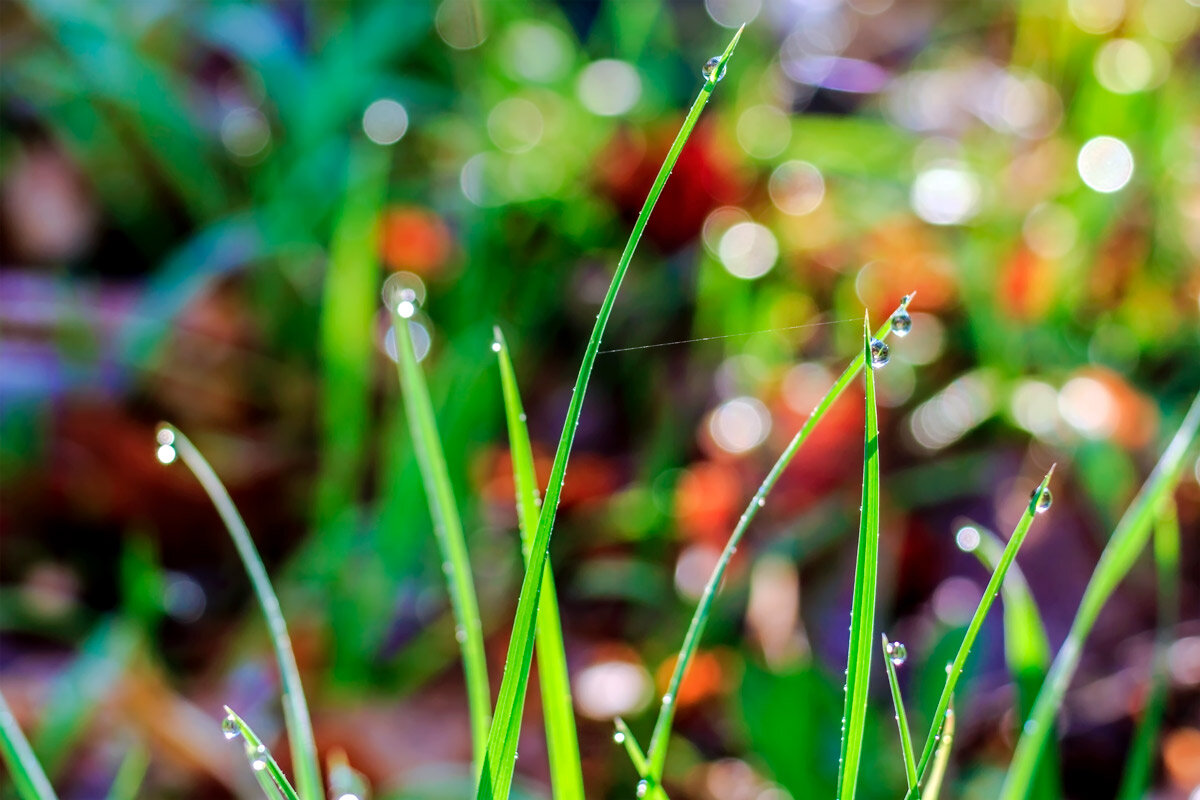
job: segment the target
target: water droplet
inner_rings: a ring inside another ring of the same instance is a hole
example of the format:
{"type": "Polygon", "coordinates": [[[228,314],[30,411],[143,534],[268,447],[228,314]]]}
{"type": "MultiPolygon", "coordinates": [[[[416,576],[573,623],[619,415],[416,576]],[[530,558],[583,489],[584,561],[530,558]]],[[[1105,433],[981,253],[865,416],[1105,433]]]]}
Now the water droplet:
{"type": "Polygon", "coordinates": [[[663,695],[662,703],[664,706],[671,704],[673,700],[673,695],[669,693],[663,695]]]}
{"type": "Polygon", "coordinates": [[[616,731],[613,736],[613,740],[616,744],[620,745],[624,744],[625,740],[625,734],[620,731],[616,731]]]}
{"type": "Polygon", "coordinates": [[[156,432],[156,440],[159,445],[174,445],[175,435],[174,431],[164,425],[160,425],[156,432]]]}
{"type": "Polygon", "coordinates": [[[911,315],[904,309],[899,309],[891,318],[891,331],[897,336],[901,338],[905,336],[911,331],[912,323],[911,315]]]}
{"type": "Polygon", "coordinates": [[[268,755],[265,746],[260,744],[253,748],[247,747],[247,754],[250,759],[251,766],[254,770],[259,771],[264,770],[267,766],[267,759],[268,755]]]}
{"type": "Polygon", "coordinates": [[[871,337],[869,346],[871,359],[871,368],[876,369],[881,368],[887,364],[890,358],[890,352],[887,344],[880,340],[871,337]]]}
{"type": "Polygon", "coordinates": [[[455,637],[458,642],[461,643],[466,641],[467,635],[466,629],[461,625],[456,627],[455,632],[455,637]]]}
{"type": "Polygon", "coordinates": [[[706,81],[717,82],[721,81],[725,76],[727,68],[727,63],[721,64],[721,56],[714,56],[706,61],[702,69],[702,75],[706,81]],[[720,71],[716,72],[719,65],[720,71]]]}
{"type": "Polygon", "coordinates": [[[491,347],[492,351],[498,353],[501,351],[502,347],[501,343],[498,341],[493,341],[491,347]]]}
{"type": "Polygon", "coordinates": [[[399,273],[394,273],[384,282],[381,292],[382,299],[386,307],[406,319],[414,316],[419,304],[418,295],[415,289],[408,285],[408,277],[399,273]]]}
{"type": "Polygon", "coordinates": [[[644,798],[647,794],[649,786],[648,781],[643,779],[637,784],[636,791],[636,796],[639,798],[644,798]]]}
{"type": "Polygon", "coordinates": [[[765,498],[760,497],[756,500],[757,504],[761,509],[761,507],[765,507],[765,498]]]}
{"type": "Polygon", "coordinates": [[[226,740],[232,740],[238,738],[241,733],[240,727],[237,722],[236,718],[233,714],[229,714],[223,720],[221,725],[223,734],[226,740]]]}
{"type": "Polygon", "coordinates": [[[895,642],[889,642],[886,649],[888,657],[894,667],[900,667],[906,662],[907,656],[907,651],[906,646],[901,642],[897,641],[895,642]]]}
{"type": "Polygon", "coordinates": [[[1040,489],[1040,496],[1039,489],[1035,489],[1031,494],[1030,498],[1034,505],[1035,513],[1042,513],[1049,509],[1053,500],[1051,492],[1048,488],[1040,489]]]}
{"type": "Polygon", "coordinates": [[[176,460],[177,452],[175,448],[169,444],[163,444],[158,447],[156,451],[156,458],[163,464],[171,464],[176,460]]]}

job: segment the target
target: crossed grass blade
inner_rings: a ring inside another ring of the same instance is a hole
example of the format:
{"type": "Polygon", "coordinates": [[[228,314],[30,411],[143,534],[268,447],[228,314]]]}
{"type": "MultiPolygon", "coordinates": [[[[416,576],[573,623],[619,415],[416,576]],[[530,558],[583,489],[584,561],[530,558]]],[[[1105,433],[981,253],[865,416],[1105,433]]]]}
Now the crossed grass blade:
{"type": "MultiPolygon", "coordinates": [[[[545,565],[536,626],[536,652],[552,786],[556,800],[582,800],[585,796],[577,733],[575,724],[558,603],[551,567],[548,561],[545,565]]],[[[499,326],[494,329],[493,349],[498,359],[514,475],[514,483],[523,556],[527,569],[530,559],[530,547],[537,528],[540,504],[532,447],[518,385],[510,354],[499,326]]]]}
{"type": "Polygon", "coordinates": [[[706,81],[691,108],[657,175],[631,233],[600,309],[582,360],[553,464],[536,534],[530,548],[530,558],[520,593],[495,715],[489,737],[486,764],[479,776],[478,800],[507,799],[515,764],[516,750],[533,651],[535,622],[546,559],[569,456],[591,372],[619,289],[641,236],[669,175],[740,38],[743,29],[739,29],[723,53],[711,79],[706,81]]]}
{"type": "Polygon", "coordinates": [[[481,621],[462,524],[453,491],[426,381],[415,354],[409,320],[416,308],[415,301],[405,299],[389,303],[396,337],[397,367],[405,409],[435,531],[456,624],[456,636],[460,640],[467,690],[475,770],[479,771],[483,765],[491,708],[491,701],[481,621]]]}
{"type": "Polygon", "coordinates": [[[160,460],[167,464],[177,455],[191,471],[209,496],[228,531],[247,573],[265,619],[281,675],[283,709],[291,753],[301,800],[323,800],[324,794],[310,716],[292,646],[280,605],[265,568],[243,519],[216,473],[194,444],[174,426],[165,423],[160,425],[157,434],[160,460]]]}
{"type": "Polygon", "coordinates": [[[1028,794],[1057,712],[1079,661],[1084,643],[1105,603],[1133,565],[1149,538],[1153,521],[1162,503],[1178,482],[1186,456],[1200,430],[1200,392],[1195,397],[1181,425],[1151,473],[1117,525],[1101,555],[1082,597],[1079,608],[1062,646],[1055,657],[1020,737],[1000,795],[1001,800],[1023,800],[1028,794]]]}
{"type": "MultiPolygon", "coordinates": [[[[747,505],[729,539],[709,579],[690,623],[656,721],[650,744],[648,756],[650,762],[649,775],[657,784],[661,779],[679,690],[700,642],[725,571],[743,537],[780,477],[829,410],[868,361],[870,355],[859,351],[818,404],[780,456],[747,505]]],[[[890,319],[875,332],[875,338],[885,340],[892,331],[892,318],[906,311],[915,296],[914,292],[905,296],[890,319]]]]}
{"type": "Polygon", "coordinates": [[[0,693],[0,753],[11,777],[21,800],[58,800],[47,776],[31,747],[28,740],[18,725],[2,693],[0,693]]]}
{"type": "Polygon", "coordinates": [[[920,796],[920,800],[937,800],[943,784],[955,735],[956,721],[956,716],[952,706],[946,711],[928,780],[920,796]]]}
{"type": "Polygon", "coordinates": [[[1014,559],[1029,530],[1035,515],[1048,506],[1048,487],[1055,468],[1053,464],[1033,493],[1005,548],[970,621],[954,660],[948,667],[947,677],[941,693],[917,768],[918,786],[910,789],[905,796],[906,800],[916,797],[918,788],[932,757],[939,738],[940,728],[946,717],[957,682],[961,675],[976,637],[1014,559]]]}

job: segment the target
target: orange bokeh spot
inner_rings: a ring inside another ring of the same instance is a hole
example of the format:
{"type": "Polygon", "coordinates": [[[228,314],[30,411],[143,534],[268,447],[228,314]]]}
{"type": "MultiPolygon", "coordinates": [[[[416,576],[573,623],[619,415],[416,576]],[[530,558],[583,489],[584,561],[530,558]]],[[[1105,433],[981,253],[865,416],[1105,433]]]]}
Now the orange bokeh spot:
{"type": "MultiPolygon", "coordinates": [[[[724,677],[725,672],[720,655],[711,651],[697,651],[693,657],[681,684],[676,701],[679,708],[697,704],[717,695],[721,692],[725,682],[724,677]]],[[[668,686],[679,656],[674,656],[663,662],[656,672],[655,679],[660,692],[665,692],[668,686]]]]}
{"type": "Polygon", "coordinates": [[[385,264],[392,270],[407,270],[421,274],[431,274],[439,271],[449,257],[452,244],[450,231],[441,218],[435,213],[427,209],[410,206],[395,206],[384,212],[380,221],[380,242],[381,254],[385,264]]]}

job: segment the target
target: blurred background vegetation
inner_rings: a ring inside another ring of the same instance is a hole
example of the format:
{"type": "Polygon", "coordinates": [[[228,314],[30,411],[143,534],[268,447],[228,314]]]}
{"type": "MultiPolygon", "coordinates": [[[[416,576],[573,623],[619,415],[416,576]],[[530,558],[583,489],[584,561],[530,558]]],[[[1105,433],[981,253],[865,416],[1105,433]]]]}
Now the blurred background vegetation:
{"type": "MultiPolygon", "coordinates": [[[[1057,649],[1100,549],[1200,383],[1200,8],[1191,0],[1067,0],[962,4],[941,0],[445,1],[0,0],[0,684],[64,798],[102,797],[129,752],[147,754],[146,797],[208,798],[256,791],[241,754],[221,739],[222,703],[234,705],[269,742],[282,734],[275,663],[235,551],[195,480],[154,460],[154,423],[168,418],[196,440],[230,488],[269,564],[289,619],[323,755],[341,748],[384,797],[464,797],[471,752],[460,666],[426,506],[397,392],[379,286],[394,272],[422,298],[418,337],[468,534],[493,670],[502,664],[521,571],[492,325],[500,324],[513,349],[541,469],[547,473],[583,345],[631,221],[700,81],[700,66],[749,21],[735,59],[666,188],[613,315],[581,422],[552,551],[590,796],[631,797],[637,777],[610,735],[619,713],[644,737],[698,594],[737,516],[775,457],[860,343],[863,306],[879,321],[912,289],[914,326],[880,374],[883,492],[879,625],[911,653],[901,673],[916,731],[924,731],[954,649],[988,575],[954,540],[967,520],[1007,533],[1048,465],[1057,460],[1054,507],[1037,522],[1019,558],[1057,649]]],[[[851,391],[799,454],[740,550],[684,690],[666,775],[674,798],[772,800],[833,795],[861,473],[862,397],[851,391]]],[[[1154,566],[1146,556],[1105,610],[1062,711],[1058,749],[1066,798],[1112,798],[1147,689],[1156,615],[1154,566]]],[[[1177,497],[1184,538],[1182,607],[1169,654],[1169,695],[1152,796],[1183,799],[1200,781],[1200,464],[1190,463],[1177,497]]],[[[959,729],[948,797],[994,798],[1018,724],[997,612],[987,623],[958,697],[959,729]]],[[[905,782],[880,665],[861,796],[897,797],[905,782]]],[[[549,795],[538,699],[531,690],[517,774],[526,796],[549,795]]]]}

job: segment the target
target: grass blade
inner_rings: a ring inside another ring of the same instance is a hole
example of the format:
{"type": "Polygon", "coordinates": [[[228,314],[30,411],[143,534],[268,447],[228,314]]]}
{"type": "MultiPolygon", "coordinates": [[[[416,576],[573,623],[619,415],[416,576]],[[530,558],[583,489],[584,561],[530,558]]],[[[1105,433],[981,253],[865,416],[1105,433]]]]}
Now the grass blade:
{"type": "Polygon", "coordinates": [[[140,742],[136,742],[132,745],[119,765],[115,778],[107,796],[107,800],[135,800],[140,790],[150,763],[150,754],[145,745],[140,742]]]}
{"type": "MultiPolygon", "coordinates": [[[[579,750],[558,603],[551,566],[547,560],[545,565],[536,626],[536,652],[553,792],[556,800],[582,800],[585,796],[579,750]]],[[[502,332],[496,327],[493,348],[498,358],[513,467],[516,500],[524,561],[528,569],[531,543],[537,529],[540,503],[532,448],[512,361],[502,332]]]]}
{"type": "MultiPolygon", "coordinates": [[[[669,175],[717,83],[711,80],[701,89],[663,163],[634,225],[600,309],[582,360],[553,464],[537,532],[530,550],[530,559],[520,593],[493,725],[489,735],[487,763],[480,775],[478,795],[480,800],[505,799],[509,795],[534,642],[534,619],[538,605],[543,572],[569,456],[592,368],[619,289],[641,236],[669,175]]],[[[742,32],[739,28],[722,56],[713,77],[722,74],[742,32]]]]}
{"type": "Polygon", "coordinates": [[[618,744],[623,745],[633,765],[639,776],[644,778],[646,774],[648,763],[645,755],[629,727],[622,718],[618,717],[614,719],[615,730],[614,741],[618,744]]]}
{"type": "Polygon", "coordinates": [[[1083,645],[1106,601],[1130,569],[1147,541],[1153,520],[1164,500],[1177,483],[1183,467],[1184,458],[1200,430],[1200,394],[1196,395],[1181,425],[1148,478],[1116,527],[1083,594],[1079,608],[1062,647],[1056,655],[1020,738],[1001,795],[1001,800],[1019,800],[1027,796],[1042,750],[1053,727],[1053,721],[1081,655],[1083,645]]]}
{"type": "Polygon", "coordinates": [[[332,796],[341,800],[348,798],[355,800],[370,800],[371,795],[366,777],[351,766],[345,751],[335,747],[327,758],[327,771],[332,796]]]}
{"type": "Polygon", "coordinates": [[[222,724],[223,731],[227,739],[242,738],[244,742],[244,749],[247,760],[268,797],[282,796],[286,800],[301,800],[299,796],[284,774],[273,756],[254,732],[233,710],[226,706],[226,717],[222,724]]]}
{"type": "Polygon", "coordinates": [[[161,424],[157,434],[159,459],[165,463],[173,461],[176,454],[193,473],[215,506],[231,537],[247,573],[265,619],[281,675],[283,709],[293,763],[302,800],[323,800],[324,795],[310,716],[292,646],[280,605],[264,566],[243,519],[216,473],[192,442],[171,424],[161,424]]]}
{"type": "Polygon", "coordinates": [[[891,643],[884,632],[881,637],[885,664],[893,701],[901,744],[907,782],[910,789],[916,785],[917,780],[914,754],[909,726],[896,672],[896,659],[903,661],[903,656],[896,652],[896,643],[891,643]]]}
{"type": "Polygon", "coordinates": [[[920,796],[921,800],[937,800],[942,786],[947,768],[955,734],[956,718],[952,706],[946,711],[930,773],[924,789],[920,796]]]}
{"type": "MultiPolygon", "coordinates": [[[[689,626],[657,718],[650,745],[649,754],[651,777],[660,782],[675,710],[675,700],[692,659],[698,647],[724,574],[740,542],[759,510],[785,470],[829,409],[863,368],[866,361],[866,352],[859,352],[820,401],[780,456],[746,507],[729,539],[708,581],[689,626]]],[[[876,331],[875,337],[882,340],[890,334],[892,323],[891,319],[876,331]]],[[[904,298],[893,317],[905,311],[916,294],[912,293],[904,298]]]]}
{"type": "MultiPolygon", "coordinates": [[[[1054,471],[1052,466],[1033,493],[1012,535],[1004,549],[971,619],[947,676],[917,768],[918,780],[922,780],[937,743],[941,724],[945,720],[958,679],[961,675],[968,656],[984,620],[1027,533],[1048,491],[1048,486],[1054,471]]],[[[916,797],[915,786],[906,794],[906,798],[916,797]]]]}
{"type": "Polygon", "coordinates": [[[481,769],[487,740],[491,702],[481,621],[463,529],[452,487],[426,381],[415,354],[409,320],[416,310],[415,294],[410,290],[404,290],[390,305],[396,340],[397,366],[405,409],[441,556],[462,653],[468,698],[475,770],[481,769]]]}
{"type": "Polygon", "coordinates": [[[1155,747],[1165,708],[1169,674],[1167,657],[1174,627],[1179,616],[1180,556],[1180,529],[1174,501],[1166,500],[1156,522],[1153,539],[1158,591],[1158,620],[1151,686],[1143,713],[1134,737],[1118,794],[1118,800],[1138,800],[1146,795],[1154,765],[1155,747]]]}
{"type": "MultiPolygon", "coordinates": [[[[872,651],[878,562],[879,502],[878,426],[873,368],[864,371],[866,407],[863,492],[848,653],[838,789],[838,800],[853,800],[856,792],[865,727],[872,651]]],[[[869,322],[864,321],[864,358],[871,358],[871,340],[869,322]]]]}
{"type": "Polygon", "coordinates": [[[0,752],[21,800],[56,800],[56,796],[44,771],[37,759],[29,743],[17,723],[2,693],[0,693],[0,752]]]}
{"type": "MultiPolygon", "coordinates": [[[[1024,720],[1029,714],[1049,668],[1051,652],[1042,617],[1019,565],[1014,560],[1002,584],[1005,658],[1017,691],[1017,720],[1024,720]]],[[[994,570],[1001,560],[1005,545],[996,534],[972,522],[959,530],[955,538],[961,550],[973,553],[986,569],[994,570]]],[[[1047,753],[1040,768],[1032,798],[1052,800],[1061,796],[1061,782],[1056,754],[1047,753]]]]}

